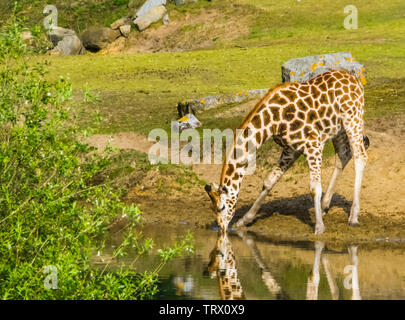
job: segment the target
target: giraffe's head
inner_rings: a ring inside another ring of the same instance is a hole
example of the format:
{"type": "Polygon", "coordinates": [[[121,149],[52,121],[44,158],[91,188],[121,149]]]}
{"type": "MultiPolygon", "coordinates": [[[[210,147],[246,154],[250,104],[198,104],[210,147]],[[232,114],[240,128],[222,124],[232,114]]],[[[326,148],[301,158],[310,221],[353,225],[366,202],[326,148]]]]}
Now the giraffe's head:
{"type": "Polygon", "coordinates": [[[208,185],[206,185],[205,189],[212,202],[212,208],[217,218],[217,222],[219,227],[222,231],[226,231],[229,223],[233,216],[235,209],[235,200],[228,188],[224,186],[219,186],[214,183],[208,185]]]}

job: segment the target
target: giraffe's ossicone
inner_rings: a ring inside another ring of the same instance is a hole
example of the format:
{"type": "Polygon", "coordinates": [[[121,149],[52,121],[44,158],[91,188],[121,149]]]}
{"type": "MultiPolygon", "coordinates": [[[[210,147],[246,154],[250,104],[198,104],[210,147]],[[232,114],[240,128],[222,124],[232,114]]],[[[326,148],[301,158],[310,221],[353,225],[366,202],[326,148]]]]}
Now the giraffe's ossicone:
{"type": "Polygon", "coordinates": [[[349,160],[353,157],[355,164],[355,172],[354,197],[348,223],[353,226],[358,225],[358,214],[360,210],[360,191],[363,172],[367,159],[366,149],[370,143],[364,132],[364,88],[360,79],[344,70],[332,70],[318,76],[305,83],[285,83],[270,90],[257,104],[242,123],[234,140],[233,145],[224,162],[219,185],[212,184],[205,187],[217,216],[217,222],[221,230],[226,231],[234,214],[238,195],[249,159],[261,145],[271,137],[283,149],[278,165],[265,177],[263,189],[250,210],[237,222],[236,227],[240,227],[252,221],[273,186],[302,153],[308,161],[310,180],[310,191],[313,197],[316,217],[315,234],[324,233],[323,211],[329,207],[336,181],[349,160]],[[322,152],[325,142],[332,139],[336,154],[335,168],[328,188],[322,200],[321,173],[322,152]]]}

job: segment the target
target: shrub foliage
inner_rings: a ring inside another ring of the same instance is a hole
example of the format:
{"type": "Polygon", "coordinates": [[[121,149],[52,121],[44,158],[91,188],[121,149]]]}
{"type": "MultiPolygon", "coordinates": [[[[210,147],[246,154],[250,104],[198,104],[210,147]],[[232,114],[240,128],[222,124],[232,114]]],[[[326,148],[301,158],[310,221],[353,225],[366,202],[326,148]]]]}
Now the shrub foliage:
{"type": "Polygon", "coordinates": [[[129,268],[111,271],[107,268],[94,268],[91,263],[92,254],[103,249],[105,235],[109,226],[117,216],[128,219],[122,244],[114,251],[113,259],[125,254],[126,248],[135,248],[140,252],[146,252],[154,243],[149,239],[143,239],[135,229],[141,220],[141,213],[137,207],[122,204],[114,190],[104,182],[96,182],[95,176],[110,164],[110,154],[98,155],[78,139],[78,131],[74,124],[72,104],[72,86],[68,78],[61,77],[55,81],[49,81],[46,76],[47,62],[34,63],[36,33],[34,29],[34,45],[27,45],[22,38],[23,26],[14,15],[0,33],[0,284],[0,298],[5,299],[137,299],[151,297],[157,290],[157,275],[162,266],[170,257],[182,254],[191,248],[191,234],[172,249],[161,250],[162,263],[153,270],[140,274],[129,268]],[[50,266],[57,272],[57,289],[47,289],[45,284],[50,266]]]}

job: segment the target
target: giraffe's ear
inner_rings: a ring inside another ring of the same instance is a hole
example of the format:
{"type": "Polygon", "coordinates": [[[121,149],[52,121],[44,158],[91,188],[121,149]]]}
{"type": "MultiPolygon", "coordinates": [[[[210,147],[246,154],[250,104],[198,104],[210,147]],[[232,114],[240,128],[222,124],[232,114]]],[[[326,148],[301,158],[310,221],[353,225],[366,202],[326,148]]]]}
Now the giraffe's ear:
{"type": "Polygon", "coordinates": [[[216,184],[212,183],[210,184],[206,184],[204,188],[207,193],[210,197],[210,198],[214,200],[214,198],[218,197],[218,186],[216,184]]]}
{"type": "Polygon", "coordinates": [[[211,184],[204,185],[206,186],[204,188],[207,193],[213,192],[217,192],[219,188],[215,183],[211,183],[211,184]]]}

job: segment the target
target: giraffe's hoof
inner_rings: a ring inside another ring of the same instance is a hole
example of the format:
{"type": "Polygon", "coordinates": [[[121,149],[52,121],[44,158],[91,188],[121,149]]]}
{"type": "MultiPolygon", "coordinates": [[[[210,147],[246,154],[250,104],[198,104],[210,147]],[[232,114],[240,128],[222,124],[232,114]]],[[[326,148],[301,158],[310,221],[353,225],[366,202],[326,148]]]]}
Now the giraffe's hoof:
{"type": "Polygon", "coordinates": [[[321,203],[321,207],[323,211],[327,212],[329,210],[331,201],[329,199],[323,198],[321,203]]]}
{"type": "Polygon", "coordinates": [[[323,234],[325,229],[323,224],[321,225],[316,225],[315,228],[315,235],[318,235],[323,234]]]}
{"type": "Polygon", "coordinates": [[[351,221],[348,222],[349,226],[355,227],[359,227],[360,226],[359,222],[349,222],[351,221]]]}

